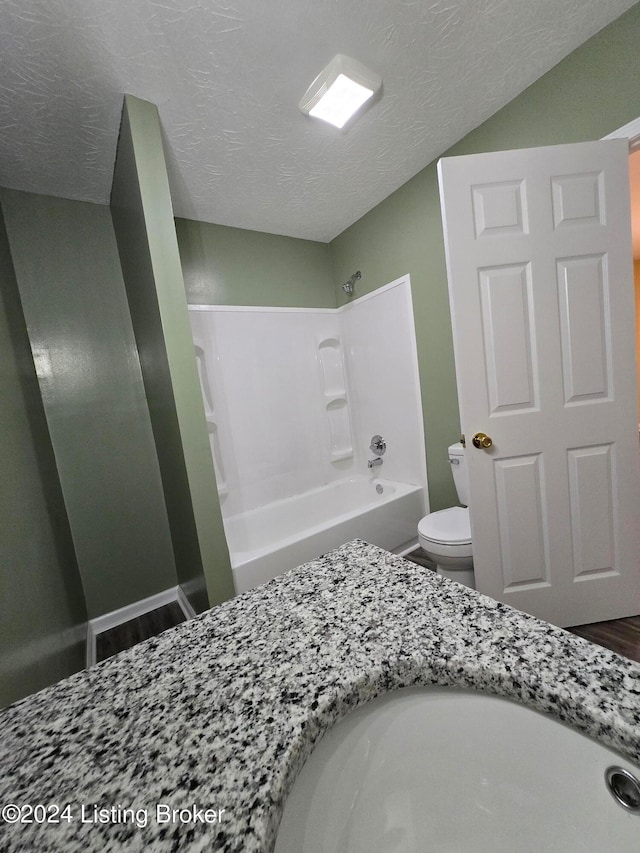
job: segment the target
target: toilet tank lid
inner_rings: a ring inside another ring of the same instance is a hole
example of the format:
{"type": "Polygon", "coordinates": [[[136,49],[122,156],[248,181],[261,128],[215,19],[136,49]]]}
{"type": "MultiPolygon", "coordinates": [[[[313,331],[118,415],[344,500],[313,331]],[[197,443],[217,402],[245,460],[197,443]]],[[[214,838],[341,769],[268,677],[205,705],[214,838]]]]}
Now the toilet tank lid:
{"type": "Polygon", "coordinates": [[[449,455],[464,455],[464,448],[461,442],[456,442],[448,447],[448,451],[449,455]]]}
{"type": "Polygon", "coordinates": [[[471,542],[471,531],[469,509],[461,507],[452,507],[447,509],[435,512],[426,516],[419,522],[418,529],[420,534],[427,539],[437,543],[453,545],[462,544],[467,544],[471,542]]]}

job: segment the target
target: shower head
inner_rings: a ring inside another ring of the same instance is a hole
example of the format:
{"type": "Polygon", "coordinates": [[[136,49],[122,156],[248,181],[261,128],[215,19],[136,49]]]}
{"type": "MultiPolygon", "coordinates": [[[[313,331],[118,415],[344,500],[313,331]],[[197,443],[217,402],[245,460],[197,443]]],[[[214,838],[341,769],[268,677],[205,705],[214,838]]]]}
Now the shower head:
{"type": "Polygon", "coordinates": [[[348,294],[352,294],[354,291],[354,281],[361,279],[361,272],[358,270],[350,277],[348,281],[343,284],[342,287],[343,291],[348,294]]]}

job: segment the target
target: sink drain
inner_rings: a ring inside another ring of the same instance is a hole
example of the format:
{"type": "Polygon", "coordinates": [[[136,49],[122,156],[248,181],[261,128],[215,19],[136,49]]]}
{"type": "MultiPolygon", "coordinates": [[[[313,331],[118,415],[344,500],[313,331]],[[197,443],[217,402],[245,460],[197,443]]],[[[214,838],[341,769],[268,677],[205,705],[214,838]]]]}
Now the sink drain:
{"type": "Polygon", "coordinates": [[[605,780],[608,788],[612,795],[621,806],[630,811],[636,812],[640,812],[640,782],[630,771],[618,766],[612,766],[607,769],[605,773],[605,780]]]}

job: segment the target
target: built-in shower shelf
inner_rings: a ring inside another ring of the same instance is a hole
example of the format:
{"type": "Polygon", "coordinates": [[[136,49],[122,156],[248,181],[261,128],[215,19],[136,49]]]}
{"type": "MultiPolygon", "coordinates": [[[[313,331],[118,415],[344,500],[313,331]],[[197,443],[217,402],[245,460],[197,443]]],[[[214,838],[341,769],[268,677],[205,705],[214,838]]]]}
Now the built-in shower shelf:
{"type": "Polygon", "coordinates": [[[329,425],[330,441],[330,453],[331,461],[336,461],[353,456],[353,449],[349,411],[346,397],[337,397],[328,402],[325,408],[329,425]]]}
{"type": "Polygon", "coordinates": [[[317,340],[318,361],[320,368],[320,377],[329,434],[329,460],[334,462],[353,457],[353,443],[345,371],[342,353],[342,344],[339,336],[329,336],[317,340]]]}
{"type": "Polygon", "coordinates": [[[215,413],[214,402],[212,396],[212,384],[210,380],[205,347],[197,343],[194,343],[194,349],[205,413],[205,417],[209,420],[215,421],[215,413]]]}
{"type": "Polygon", "coordinates": [[[353,455],[353,450],[354,449],[350,448],[343,451],[332,451],[331,456],[331,462],[338,462],[343,460],[352,458],[354,454],[353,455]]]}
{"type": "Polygon", "coordinates": [[[318,346],[319,360],[322,377],[322,383],[325,397],[330,398],[341,396],[346,397],[345,377],[340,339],[336,337],[330,337],[319,341],[318,346]]]}
{"type": "Polygon", "coordinates": [[[218,496],[223,497],[228,493],[228,489],[219,441],[217,423],[211,419],[207,417],[206,420],[210,446],[216,480],[218,496]]]}

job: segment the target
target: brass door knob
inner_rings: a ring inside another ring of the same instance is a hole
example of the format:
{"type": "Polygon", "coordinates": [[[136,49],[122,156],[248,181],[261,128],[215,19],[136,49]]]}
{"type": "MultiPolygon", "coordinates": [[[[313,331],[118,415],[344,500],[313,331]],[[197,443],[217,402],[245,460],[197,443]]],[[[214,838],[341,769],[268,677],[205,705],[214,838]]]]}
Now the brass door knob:
{"type": "Polygon", "coordinates": [[[474,435],[472,439],[472,443],[476,448],[481,449],[487,449],[492,447],[493,443],[492,438],[484,433],[480,432],[474,435]]]}

